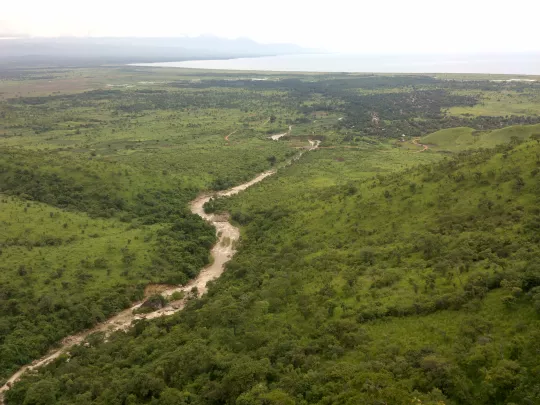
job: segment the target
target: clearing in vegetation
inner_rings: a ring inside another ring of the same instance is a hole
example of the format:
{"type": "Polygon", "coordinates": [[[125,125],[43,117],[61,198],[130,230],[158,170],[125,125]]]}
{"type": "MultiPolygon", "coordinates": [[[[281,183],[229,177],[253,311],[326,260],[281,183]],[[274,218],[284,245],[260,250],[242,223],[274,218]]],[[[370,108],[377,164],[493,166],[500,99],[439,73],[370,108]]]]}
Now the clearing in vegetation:
{"type": "Polygon", "coordinates": [[[527,139],[534,135],[540,136],[540,124],[535,125],[519,126],[512,126],[496,130],[479,131],[472,128],[462,127],[441,130],[425,136],[419,140],[424,143],[437,150],[444,151],[460,151],[468,149],[487,148],[491,148],[497,145],[510,141],[516,142],[527,139]]]}

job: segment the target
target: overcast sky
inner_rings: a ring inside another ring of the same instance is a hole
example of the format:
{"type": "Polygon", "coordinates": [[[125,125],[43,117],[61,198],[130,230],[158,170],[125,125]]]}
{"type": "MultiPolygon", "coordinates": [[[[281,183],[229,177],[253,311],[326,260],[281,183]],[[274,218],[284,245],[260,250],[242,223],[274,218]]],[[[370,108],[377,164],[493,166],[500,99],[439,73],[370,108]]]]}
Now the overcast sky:
{"type": "Polygon", "coordinates": [[[540,0],[454,0],[450,1],[426,0],[373,0],[368,2],[360,0],[278,0],[264,1],[242,0],[154,0],[150,1],[130,0],[2,0],[0,11],[0,36],[19,34],[38,36],[59,36],[64,35],[89,36],[169,36],[211,34],[230,38],[248,37],[261,42],[288,42],[310,47],[349,52],[431,52],[488,51],[540,51],[540,0]]]}

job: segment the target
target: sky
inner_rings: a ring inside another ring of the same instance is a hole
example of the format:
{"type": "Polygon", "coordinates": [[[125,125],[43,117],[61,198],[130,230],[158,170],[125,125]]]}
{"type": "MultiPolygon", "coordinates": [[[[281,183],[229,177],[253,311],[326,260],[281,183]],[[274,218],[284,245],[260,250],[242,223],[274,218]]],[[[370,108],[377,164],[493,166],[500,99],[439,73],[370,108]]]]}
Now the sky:
{"type": "Polygon", "coordinates": [[[207,34],[230,38],[247,37],[263,43],[293,43],[307,47],[341,52],[368,53],[414,53],[540,51],[540,0],[455,0],[449,1],[425,0],[335,0],[278,0],[266,1],[240,0],[148,0],[2,0],[0,16],[0,37],[15,35],[46,36],[193,36],[207,34]]]}

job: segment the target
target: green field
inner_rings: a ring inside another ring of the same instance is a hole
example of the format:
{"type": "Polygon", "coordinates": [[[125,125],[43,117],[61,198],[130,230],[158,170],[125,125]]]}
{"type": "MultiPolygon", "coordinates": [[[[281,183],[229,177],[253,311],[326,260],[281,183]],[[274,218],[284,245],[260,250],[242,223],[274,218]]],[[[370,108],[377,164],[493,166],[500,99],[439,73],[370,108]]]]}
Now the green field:
{"type": "Polygon", "coordinates": [[[540,93],[535,86],[530,86],[526,90],[518,91],[467,91],[460,91],[459,94],[474,94],[480,96],[480,103],[470,107],[453,107],[449,109],[449,113],[455,115],[473,115],[477,116],[481,115],[490,116],[521,115],[538,115],[540,112],[540,93]]]}
{"type": "Polygon", "coordinates": [[[540,279],[538,259],[540,189],[538,83],[492,81],[500,76],[299,74],[118,67],[0,70],[0,381],[46,352],[64,337],[97,324],[144,297],[146,287],[154,283],[185,284],[210,260],[209,251],[215,240],[214,229],[189,211],[188,203],[200,192],[228,189],[274,167],[277,173],[234,197],[211,200],[206,206],[208,212],[227,212],[242,231],[237,253],[203,298],[191,300],[183,312],[160,319],[139,321],[132,329],[109,336],[95,335],[37,372],[25,375],[6,395],[6,404],[260,404],[446,404],[533,404],[538,395],[540,279]],[[311,140],[321,140],[320,147],[287,164],[311,140]],[[275,142],[268,136],[287,132],[291,133],[275,142]]]}

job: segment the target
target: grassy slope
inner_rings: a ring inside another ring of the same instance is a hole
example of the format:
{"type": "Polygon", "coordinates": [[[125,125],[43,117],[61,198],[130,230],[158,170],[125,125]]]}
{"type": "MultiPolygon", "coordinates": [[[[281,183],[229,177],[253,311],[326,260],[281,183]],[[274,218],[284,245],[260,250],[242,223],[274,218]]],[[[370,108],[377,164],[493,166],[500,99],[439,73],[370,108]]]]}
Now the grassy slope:
{"type": "MultiPolygon", "coordinates": [[[[322,149],[225,204],[244,228],[243,247],[208,295],[177,316],[159,322],[141,323],[127,335],[118,333],[108,344],[95,337],[89,346],[72,350],[70,363],[63,359],[17,385],[8,395],[9,403],[24,403],[46,388],[59,404],[85,401],[98,404],[133,403],[186,403],[291,404],[411,403],[415,397],[425,404],[486,404],[529,403],[539,391],[534,369],[540,360],[536,348],[538,319],[533,307],[540,297],[533,287],[540,282],[537,266],[538,183],[538,143],[529,142],[510,150],[474,152],[441,162],[375,177],[367,171],[363,181],[321,182],[327,170],[316,163],[335,151],[322,149]]],[[[362,153],[349,150],[342,153],[362,159],[362,153]]]]}
{"type": "MultiPolygon", "coordinates": [[[[14,271],[21,266],[31,269],[30,280],[26,278],[25,283],[30,284],[34,282],[39,286],[35,293],[41,293],[40,289],[60,288],[59,282],[53,282],[53,286],[48,286],[56,273],[56,266],[63,266],[67,269],[63,273],[74,280],[76,267],[86,260],[93,262],[98,257],[104,258],[107,263],[92,274],[92,282],[84,287],[92,290],[92,285],[108,286],[118,281],[119,274],[125,267],[121,261],[120,249],[129,245],[129,249],[139,252],[149,252],[152,248],[151,240],[159,226],[140,228],[134,228],[127,224],[114,219],[96,219],[77,212],[69,212],[37,202],[22,201],[14,197],[2,196],[2,210],[0,216],[3,225],[4,245],[4,272],[0,275],[5,281],[15,277],[14,271]],[[110,274],[106,274],[108,267],[110,274]]],[[[129,265],[131,274],[138,274],[144,266],[149,264],[146,253],[129,265]]]]}
{"type": "MultiPolygon", "coordinates": [[[[103,190],[103,183],[92,191],[91,184],[86,184],[89,193],[81,197],[68,187],[57,187],[63,182],[49,183],[50,178],[38,175],[36,170],[32,179],[23,183],[24,190],[10,189],[26,199],[2,195],[0,219],[2,226],[0,237],[2,260],[0,267],[0,309],[2,313],[0,332],[0,354],[1,375],[6,376],[20,365],[39,357],[54,343],[66,335],[100,322],[128,306],[131,302],[142,298],[144,286],[151,282],[186,283],[208,260],[208,249],[214,241],[213,229],[196,218],[184,215],[181,210],[167,214],[166,197],[162,197],[161,205],[152,204],[151,212],[141,201],[130,210],[117,209],[116,205],[109,205],[111,188],[103,190]],[[99,219],[103,215],[123,217],[123,222],[116,218],[99,219]],[[138,217],[145,225],[136,221],[128,222],[126,218],[138,217]],[[64,206],[68,209],[61,209],[49,204],[64,206]],[[43,189],[52,191],[39,192],[37,185],[43,189]],[[39,203],[40,198],[50,204],[39,203]],[[161,223],[153,225],[157,218],[161,223]]],[[[175,205],[183,204],[181,199],[171,201],[175,205]]]]}
{"type": "Polygon", "coordinates": [[[151,264],[152,253],[155,249],[157,226],[137,229],[130,228],[128,224],[112,219],[93,219],[84,214],[64,211],[48,205],[35,202],[22,201],[13,197],[1,196],[0,222],[2,226],[2,263],[0,267],[0,282],[2,293],[1,352],[2,376],[15,369],[17,364],[23,364],[37,358],[53,343],[72,331],[91,326],[94,322],[101,321],[127,306],[130,301],[142,297],[142,289],[148,277],[146,268],[151,264]],[[129,252],[134,258],[127,263],[124,258],[129,252]]]}
{"type": "Polygon", "coordinates": [[[475,148],[490,148],[502,143],[509,142],[513,136],[523,140],[535,134],[540,134],[540,124],[537,125],[517,126],[513,126],[491,131],[475,131],[474,129],[465,127],[445,129],[425,136],[421,138],[420,142],[427,144],[433,149],[437,150],[454,151],[452,152],[475,148]]]}
{"type": "Polygon", "coordinates": [[[449,113],[455,115],[465,115],[469,114],[474,115],[497,116],[516,115],[537,115],[540,111],[540,92],[536,87],[532,87],[526,91],[518,92],[509,90],[495,91],[479,91],[475,92],[467,91],[462,91],[458,94],[478,94],[481,98],[481,102],[474,106],[470,107],[459,106],[449,108],[449,113]]]}

